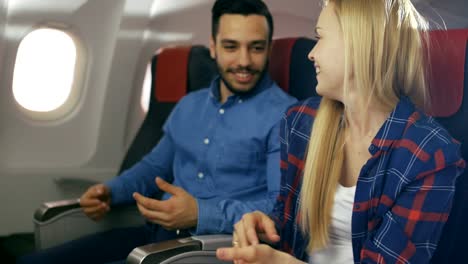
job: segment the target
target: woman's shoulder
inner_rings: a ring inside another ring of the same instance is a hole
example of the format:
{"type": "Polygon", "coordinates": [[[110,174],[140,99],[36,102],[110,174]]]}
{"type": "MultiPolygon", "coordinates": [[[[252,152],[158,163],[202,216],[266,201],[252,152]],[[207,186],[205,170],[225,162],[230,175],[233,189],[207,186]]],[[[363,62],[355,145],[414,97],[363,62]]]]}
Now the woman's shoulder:
{"type": "Polygon", "coordinates": [[[309,97],[309,98],[299,101],[289,106],[286,112],[286,116],[288,119],[292,119],[303,118],[311,119],[315,118],[319,105],[320,105],[321,97],[309,97]]]}
{"type": "Polygon", "coordinates": [[[310,130],[318,110],[321,101],[321,97],[310,97],[306,99],[298,102],[290,106],[289,106],[285,113],[284,120],[283,120],[290,131],[295,131],[302,134],[306,135],[310,134],[310,130]]]}
{"type": "Polygon", "coordinates": [[[445,128],[432,117],[423,113],[422,111],[416,111],[413,115],[413,119],[409,118],[407,126],[402,136],[402,143],[409,144],[408,142],[428,159],[437,155],[443,154],[447,162],[448,160],[455,161],[461,159],[460,148],[460,142],[451,136],[448,130],[445,128]]]}

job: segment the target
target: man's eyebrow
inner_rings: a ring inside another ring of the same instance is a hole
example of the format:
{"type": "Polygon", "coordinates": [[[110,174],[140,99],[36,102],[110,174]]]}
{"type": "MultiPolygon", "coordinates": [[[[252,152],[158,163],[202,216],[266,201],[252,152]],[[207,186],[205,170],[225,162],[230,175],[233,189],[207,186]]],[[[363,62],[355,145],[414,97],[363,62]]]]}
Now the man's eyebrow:
{"type": "MultiPolygon", "coordinates": [[[[249,45],[265,45],[267,44],[267,40],[256,40],[249,42],[249,45]]],[[[223,44],[238,44],[239,42],[235,40],[227,39],[222,39],[221,42],[223,44]]]]}
{"type": "Polygon", "coordinates": [[[220,41],[224,44],[237,44],[238,42],[234,40],[228,39],[223,39],[220,41]]]}
{"type": "Polygon", "coordinates": [[[250,42],[250,45],[266,45],[267,43],[267,41],[265,40],[258,40],[250,42]]]}

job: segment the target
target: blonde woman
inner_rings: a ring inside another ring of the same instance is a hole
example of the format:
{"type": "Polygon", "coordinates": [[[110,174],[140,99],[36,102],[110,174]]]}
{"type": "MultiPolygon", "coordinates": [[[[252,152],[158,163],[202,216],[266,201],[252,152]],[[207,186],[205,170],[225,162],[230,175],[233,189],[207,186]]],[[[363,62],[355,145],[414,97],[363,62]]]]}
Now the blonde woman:
{"type": "Polygon", "coordinates": [[[316,27],[318,42],[308,56],[315,64],[318,83],[316,90],[324,98],[307,100],[290,107],[282,122],[282,148],[281,152],[282,188],[275,209],[270,217],[260,212],[248,213],[235,226],[233,248],[224,248],[217,251],[218,258],[243,263],[343,263],[429,263],[450,211],[457,177],[463,171],[465,164],[459,153],[459,143],[431,118],[420,111],[427,101],[425,70],[426,61],[424,36],[425,24],[409,0],[331,0],[325,2],[316,27]],[[260,243],[259,239],[276,245],[281,251],[260,243]]]}

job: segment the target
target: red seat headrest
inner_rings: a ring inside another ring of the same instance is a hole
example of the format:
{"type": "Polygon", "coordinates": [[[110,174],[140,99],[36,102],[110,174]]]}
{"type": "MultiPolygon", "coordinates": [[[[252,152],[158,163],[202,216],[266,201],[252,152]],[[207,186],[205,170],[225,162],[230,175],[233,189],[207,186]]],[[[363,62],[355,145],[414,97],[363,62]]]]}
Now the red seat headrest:
{"type": "Polygon", "coordinates": [[[437,30],[429,32],[429,52],[431,69],[429,73],[429,83],[431,99],[431,110],[429,111],[433,116],[440,117],[447,117],[456,113],[461,105],[463,96],[464,82],[466,50],[468,35],[468,29],[459,29],[455,30],[437,30]]]}
{"type": "Polygon", "coordinates": [[[290,75],[291,55],[292,49],[298,38],[289,38],[275,39],[272,44],[272,48],[269,65],[269,73],[272,78],[285,92],[289,92],[290,75]]]}
{"type": "Polygon", "coordinates": [[[289,38],[285,38],[275,39],[272,44],[272,48],[269,67],[269,72],[273,80],[286,92],[300,100],[314,96],[318,96],[315,89],[317,84],[315,68],[313,62],[308,59],[308,55],[315,45],[316,41],[312,39],[303,37],[293,37],[289,38]]]}
{"type": "Polygon", "coordinates": [[[155,94],[157,101],[162,102],[172,102],[174,103],[180,100],[187,92],[188,66],[189,55],[191,50],[191,46],[186,47],[180,47],[164,48],[159,51],[155,69],[153,83],[156,87],[155,94]],[[160,87],[164,87],[164,89],[158,88],[160,87]]]}

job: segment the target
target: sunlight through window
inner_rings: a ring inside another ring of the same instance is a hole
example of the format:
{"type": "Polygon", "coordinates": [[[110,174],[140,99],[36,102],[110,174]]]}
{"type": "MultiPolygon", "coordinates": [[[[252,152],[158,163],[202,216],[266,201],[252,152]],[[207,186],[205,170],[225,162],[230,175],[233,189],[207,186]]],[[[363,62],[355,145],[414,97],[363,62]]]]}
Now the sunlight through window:
{"type": "Polygon", "coordinates": [[[143,84],[143,88],[141,96],[141,106],[143,110],[146,114],[147,110],[148,112],[151,93],[152,76],[151,71],[151,63],[149,63],[146,69],[146,71],[143,84]]]}
{"type": "Polygon", "coordinates": [[[50,112],[62,106],[67,100],[71,92],[74,79],[77,52],[77,48],[72,38],[66,33],[62,31],[54,29],[38,29],[27,35],[22,41],[19,46],[15,66],[13,80],[13,93],[16,100],[21,106],[29,110],[39,112],[50,112]]]}

